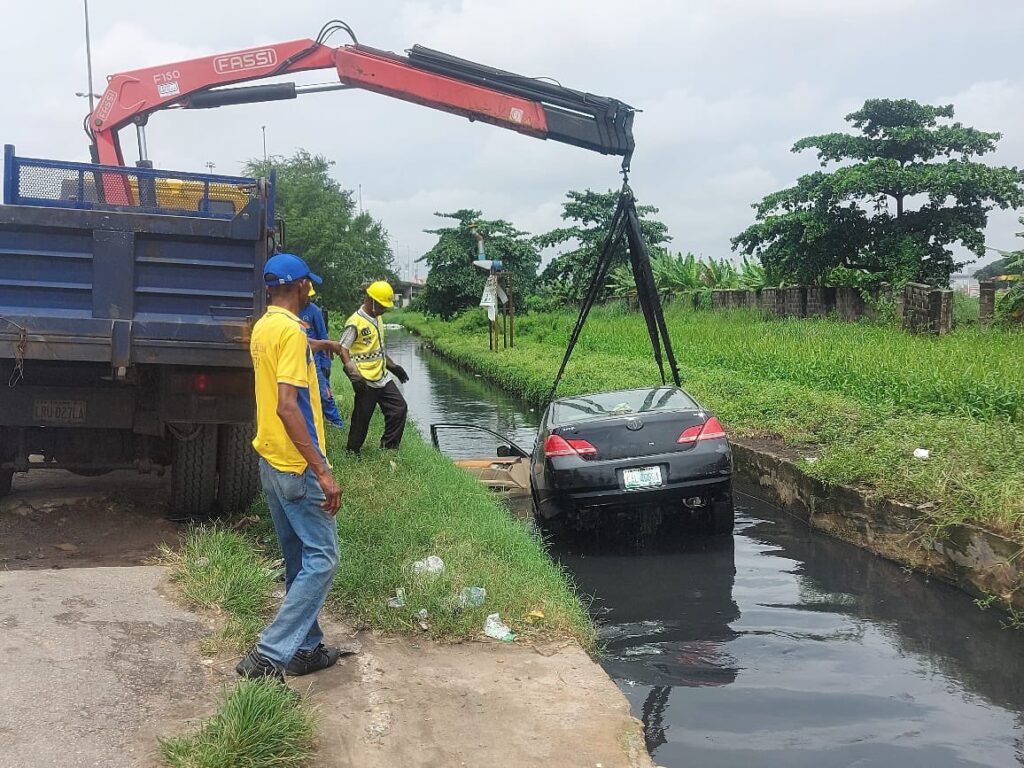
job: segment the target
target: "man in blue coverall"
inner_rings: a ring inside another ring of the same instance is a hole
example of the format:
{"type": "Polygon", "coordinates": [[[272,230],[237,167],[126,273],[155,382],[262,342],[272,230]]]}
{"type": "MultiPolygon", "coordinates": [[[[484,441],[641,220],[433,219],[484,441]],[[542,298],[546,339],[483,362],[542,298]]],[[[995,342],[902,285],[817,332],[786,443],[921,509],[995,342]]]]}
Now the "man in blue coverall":
{"type": "MultiPolygon", "coordinates": [[[[314,360],[318,378],[323,415],[326,424],[340,429],[344,427],[344,423],[339,411],[330,386],[331,356],[330,352],[324,349],[314,352],[314,360]]],[[[300,311],[298,316],[304,325],[307,336],[312,340],[329,340],[329,333],[321,309],[311,301],[316,292],[311,287],[306,306],[300,311]]]]}

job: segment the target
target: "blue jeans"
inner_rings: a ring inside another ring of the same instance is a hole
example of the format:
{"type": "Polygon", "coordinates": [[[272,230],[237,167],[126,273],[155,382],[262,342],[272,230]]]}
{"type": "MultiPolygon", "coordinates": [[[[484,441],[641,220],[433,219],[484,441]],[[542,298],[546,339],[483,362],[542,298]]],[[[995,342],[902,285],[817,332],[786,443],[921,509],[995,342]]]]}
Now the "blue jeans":
{"type": "Polygon", "coordinates": [[[286,594],[274,619],[262,632],[256,646],[259,652],[277,664],[284,666],[290,662],[297,651],[315,649],[323,640],[323,634],[317,620],[326,598],[339,561],[336,521],[327,515],[320,506],[326,497],[309,467],[303,474],[280,472],[262,458],[259,462],[261,480],[285,564],[286,594]]]}
{"type": "Polygon", "coordinates": [[[331,424],[338,427],[342,427],[344,423],[342,418],[338,410],[337,404],[330,387],[329,376],[329,372],[317,365],[317,374],[322,408],[323,414],[326,421],[331,424]]]}

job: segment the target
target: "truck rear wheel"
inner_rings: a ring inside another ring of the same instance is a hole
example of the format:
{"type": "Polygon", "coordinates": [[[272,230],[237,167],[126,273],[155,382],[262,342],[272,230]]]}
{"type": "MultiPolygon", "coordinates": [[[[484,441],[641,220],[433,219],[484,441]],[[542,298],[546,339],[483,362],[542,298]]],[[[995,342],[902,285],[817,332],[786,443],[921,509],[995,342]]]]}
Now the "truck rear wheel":
{"type": "Polygon", "coordinates": [[[174,518],[203,517],[209,514],[215,500],[217,480],[217,424],[194,425],[191,433],[186,426],[180,434],[176,431],[173,441],[171,483],[171,502],[174,518]]]}
{"type": "Polygon", "coordinates": [[[219,431],[217,456],[218,474],[218,502],[222,511],[228,513],[245,512],[260,493],[261,488],[259,476],[258,457],[252,446],[254,428],[253,424],[226,424],[220,426],[219,431]]]}

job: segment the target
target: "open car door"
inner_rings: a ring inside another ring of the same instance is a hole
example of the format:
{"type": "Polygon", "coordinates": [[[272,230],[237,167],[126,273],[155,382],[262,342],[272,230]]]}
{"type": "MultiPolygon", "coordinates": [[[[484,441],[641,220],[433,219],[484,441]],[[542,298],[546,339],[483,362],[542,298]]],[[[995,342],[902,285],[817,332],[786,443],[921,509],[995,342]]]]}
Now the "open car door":
{"type": "Polygon", "coordinates": [[[481,451],[479,457],[467,458],[453,458],[454,463],[470,473],[491,490],[510,498],[530,496],[529,452],[507,438],[489,429],[472,424],[440,423],[431,425],[430,429],[432,445],[439,451],[446,452],[441,446],[440,432],[476,432],[473,439],[480,444],[481,451]],[[496,444],[491,438],[497,439],[496,444]]]}

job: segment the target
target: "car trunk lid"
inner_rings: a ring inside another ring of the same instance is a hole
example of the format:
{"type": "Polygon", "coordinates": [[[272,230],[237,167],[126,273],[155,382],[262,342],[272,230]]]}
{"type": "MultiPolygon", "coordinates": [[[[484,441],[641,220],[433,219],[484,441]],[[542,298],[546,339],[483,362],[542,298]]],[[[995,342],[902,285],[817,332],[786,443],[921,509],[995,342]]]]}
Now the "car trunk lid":
{"type": "Polygon", "coordinates": [[[596,449],[596,453],[584,457],[592,460],[632,458],[690,450],[696,442],[681,443],[677,442],[683,432],[690,427],[700,427],[707,419],[707,414],[699,411],[652,411],[643,413],[585,420],[554,428],[552,432],[568,440],[585,440],[596,449]]]}

